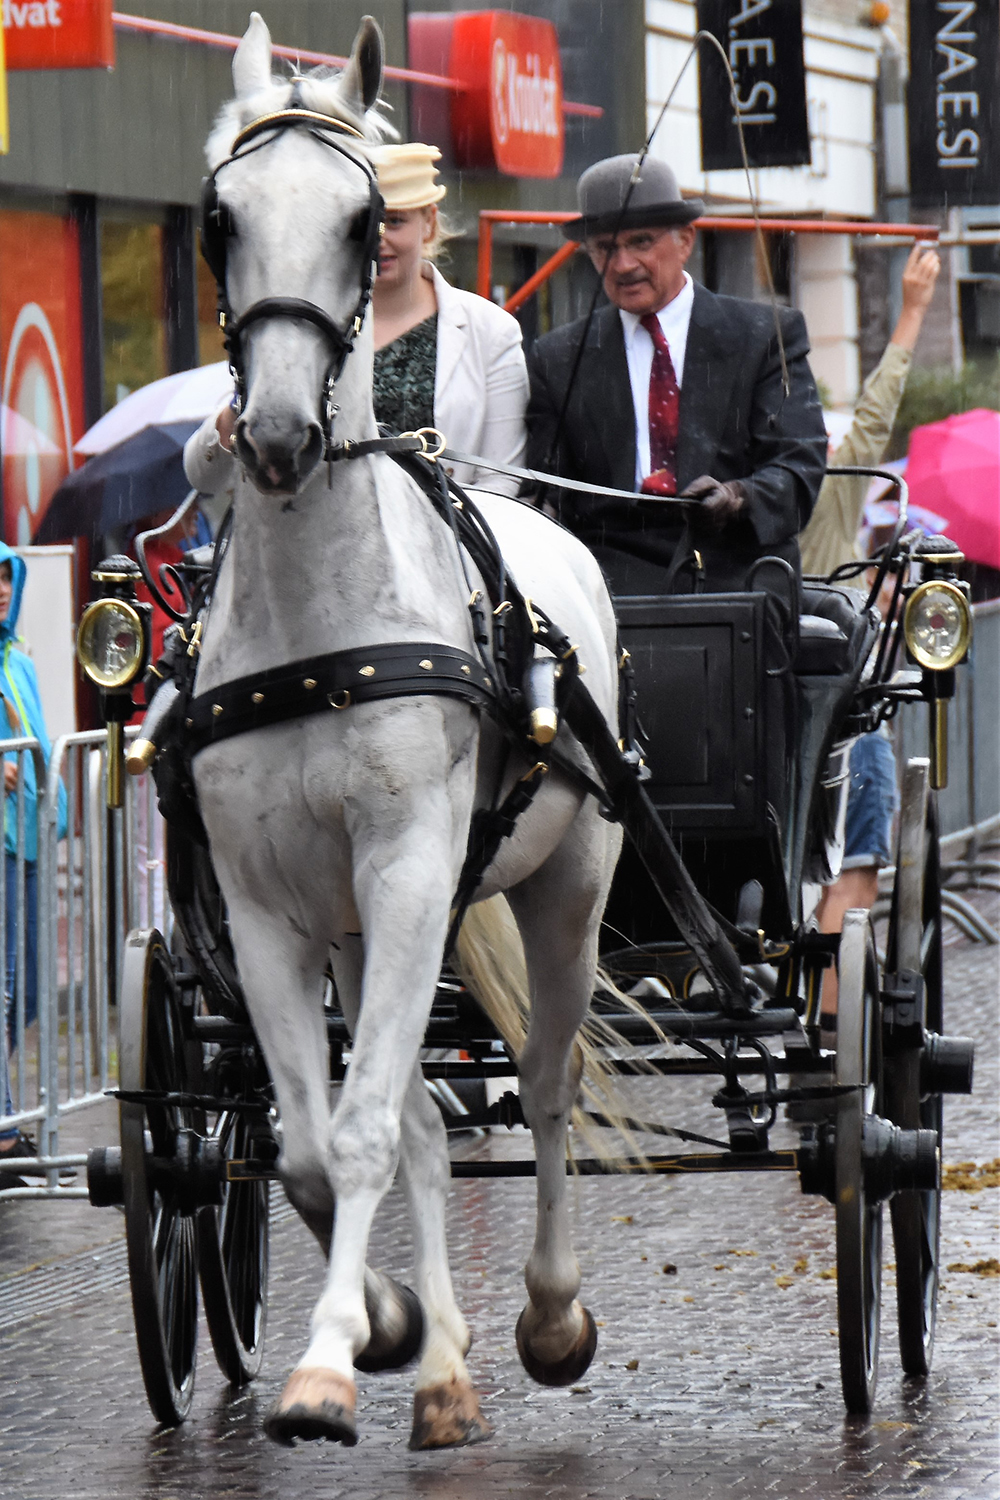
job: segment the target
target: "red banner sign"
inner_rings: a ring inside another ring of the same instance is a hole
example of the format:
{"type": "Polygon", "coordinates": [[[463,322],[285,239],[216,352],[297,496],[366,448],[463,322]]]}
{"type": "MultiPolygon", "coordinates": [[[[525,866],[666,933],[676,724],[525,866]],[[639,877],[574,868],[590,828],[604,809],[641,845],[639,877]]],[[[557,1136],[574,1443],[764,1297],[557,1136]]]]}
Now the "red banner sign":
{"type": "Polygon", "coordinates": [[[115,58],[112,12],[113,0],[2,0],[4,33],[8,71],[113,67],[115,58]]]}
{"type": "Polygon", "coordinates": [[[2,403],[0,407],[3,495],[2,538],[12,545],[30,544],[60,481],[74,465],[73,446],[83,429],[82,355],[79,248],[76,227],[70,219],[50,213],[4,209],[0,214],[0,369],[2,373],[2,403]]]}
{"type": "Polygon", "coordinates": [[[455,14],[452,32],[448,73],[466,86],[454,94],[451,110],[452,138],[458,167],[492,169],[511,176],[555,178],[562,172],[564,133],[561,65],[556,29],[551,22],[504,11],[455,14]]]}

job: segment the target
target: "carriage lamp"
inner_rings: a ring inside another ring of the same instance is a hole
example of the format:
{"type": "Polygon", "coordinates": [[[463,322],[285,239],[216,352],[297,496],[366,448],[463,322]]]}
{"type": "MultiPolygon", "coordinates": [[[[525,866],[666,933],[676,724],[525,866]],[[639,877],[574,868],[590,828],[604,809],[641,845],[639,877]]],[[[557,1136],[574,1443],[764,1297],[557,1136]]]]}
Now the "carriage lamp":
{"type": "Polygon", "coordinates": [[[952,581],[933,579],[920,584],[908,599],[904,616],[904,635],[909,653],[923,669],[933,672],[950,671],[966,656],[971,635],[971,612],[967,599],[959,586],[952,581]]]}
{"type": "Polygon", "coordinates": [[[134,586],[141,574],[133,560],[120,555],[105,559],[91,575],[101,595],[85,608],[77,634],[77,655],[82,669],[99,690],[100,712],[108,727],[106,801],[109,808],[122,807],[123,728],[133,711],[132,686],[148,662],[151,615],[151,605],[138,602],[134,586]]]}
{"type": "Polygon", "coordinates": [[[955,693],[955,667],[966,657],[971,639],[972,615],[965,587],[954,578],[955,565],[964,559],[957,548],[944,546],[939,539],[926,539],[914,557],[921,565],[923,580],[909,595],[903,618],[903,632],[908,654],[923,670],[922,690],[931,712],[930,752],[932,787],[940,790],[948,784],[948,765],[947,702],[955,693]]]}

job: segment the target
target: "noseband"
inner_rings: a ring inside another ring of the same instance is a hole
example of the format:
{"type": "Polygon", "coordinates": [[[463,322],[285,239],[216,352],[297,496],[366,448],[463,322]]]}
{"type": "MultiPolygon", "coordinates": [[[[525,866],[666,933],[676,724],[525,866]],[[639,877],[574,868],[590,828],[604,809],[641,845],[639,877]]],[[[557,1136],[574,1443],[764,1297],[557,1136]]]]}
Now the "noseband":
{"type": "Polygon", "coordinates": [[[246,398],[243,335],[253,324],[278,317],[311,323],[323,333],[333,353],[324,377],[320,419],[326,457],[333,447],[333,425],[338,409],[333,400],[333,391],[364,322],[372,291],[384,206],[373,168],[330,136],[340,134],[363,141],[362,133],[345,122],[298,106],[296,86],[290,108],[260,117],[242,130],[233,143],[229,156],[205,180],[202,202],[201,251],[216,281],[218,316],[235,385],[238,410],[243,410],[246,398]],[[233,316],[227,292],[227,240],[235,232],[231,214],[218,197],[217,176],[222,170],[267,145],[287,129],[306,129],[315,140],[344,157],[366,175],[369,191],[369,206],[362,231],[356,236],[362,242],[362,270],[359,297],[345,328],[339,327],[324,309],[309,301],[288,297],[267,297],[252,304],[238,319],[233,316]]]}

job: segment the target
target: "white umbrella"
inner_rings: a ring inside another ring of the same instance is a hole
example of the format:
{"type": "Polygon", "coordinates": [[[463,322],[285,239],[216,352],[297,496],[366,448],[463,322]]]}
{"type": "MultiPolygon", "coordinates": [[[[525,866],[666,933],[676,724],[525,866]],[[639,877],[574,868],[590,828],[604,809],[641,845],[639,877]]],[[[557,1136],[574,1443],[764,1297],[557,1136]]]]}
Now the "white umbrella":
{"type": "Polygon", "coordinates": [[[233,380],[227,361],[221,361],[160,379],[129,394],[88,430],[74,447],[79,455],[89,456],[104,452],[147,427],[187,422],[200,423],[233,394],[233,380]]]}
{"type": "Polygon", "coordinates": [[[12,456],[36,455],[45,456],[57,455],[63,451],[48,435],[13,408],[3,405],[0,409],[0,448],[5,455],[12,456]]]}

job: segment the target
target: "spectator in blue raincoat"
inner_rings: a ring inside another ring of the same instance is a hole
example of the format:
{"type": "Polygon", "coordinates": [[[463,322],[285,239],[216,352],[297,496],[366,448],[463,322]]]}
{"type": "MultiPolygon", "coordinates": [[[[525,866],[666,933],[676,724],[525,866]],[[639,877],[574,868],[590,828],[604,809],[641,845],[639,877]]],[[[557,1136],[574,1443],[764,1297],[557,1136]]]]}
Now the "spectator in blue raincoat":
{"type": "MultiPolygon", "coordinates": [[[[27,564],[6,545],[0,542],[0,698],[4,712],[0,716],[0,738],[26,737],[37,740],[47,765],[51,751],[34,663],[18,645],[16,626],[25,584],[27,564]]],[[[3,1079],[2,1099],[4,1115],[13,1113],[6,1056],[16,1044],[15,1027],[16,964],[18,941],[17,908],[18,752],[7,752],[3,762],[6,919],[4,1020],[0,1069],[3,1079]]],[[[37,1017],[37,880],[39,791],[33,756],[25,753],[23,797],[25,1002],[25,1026],[30,1025],[37,1017]]],[[[15,1128],[0,1133],[0,1158],[36,1155],[35,1144],[15,1128]]],[[[58,837],[66,836],[66,812],[65,788],[59,786],[58,837]]],[[[0,1176],[0,1187],[11,1181],[0,1176]]]]}

